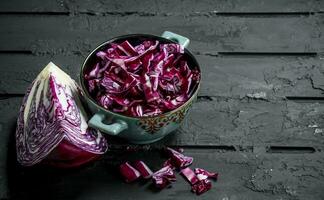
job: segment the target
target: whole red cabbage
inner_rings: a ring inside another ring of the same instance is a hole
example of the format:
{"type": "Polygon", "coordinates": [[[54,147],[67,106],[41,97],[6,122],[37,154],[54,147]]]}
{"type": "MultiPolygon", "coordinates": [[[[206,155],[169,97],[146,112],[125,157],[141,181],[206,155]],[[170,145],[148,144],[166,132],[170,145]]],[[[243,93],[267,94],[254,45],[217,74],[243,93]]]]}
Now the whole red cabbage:
{"type": "Polygon", "coordinates": [[[96,158],[107,150],[107,142],[100,132],[88,127],[87,122],[87,116],[81,104],[79,93],[79,89],[76,83],[65,73],[52,63],[49,63],[45,69],[39,74],[27,91],[23,101],[17,121],[16,138],[16,146],[18,162],[25,166],[30,166],[41,162],[50,164],[59,167],[74,167],[88,162],[96,158]]]}
{"type": "Polygon", "coordinates": [[[200,80],[200,74],[197,69],[189,67],[184,55],[184,49],[178,44],[160,44],[159,41],[144,41],[136,46],[132,46],[127,40],[118,44],[112,42],[107,49],[97,52],[96,56],[98,61],[93,66],[85,75],[86,84],[91,95],[100,105],[109,110],[126,115],[136,117],[158,115],[173,110],[186,102],[191,97],[191,91],[200,80]]]}

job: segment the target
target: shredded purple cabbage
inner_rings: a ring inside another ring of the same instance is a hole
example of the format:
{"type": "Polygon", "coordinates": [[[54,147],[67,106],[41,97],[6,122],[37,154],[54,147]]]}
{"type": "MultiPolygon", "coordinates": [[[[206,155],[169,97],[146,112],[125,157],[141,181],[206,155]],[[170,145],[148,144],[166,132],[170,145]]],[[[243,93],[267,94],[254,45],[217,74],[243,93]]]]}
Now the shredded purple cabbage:
{"type": "Polygon", "coordinates": [[[200,168],[195,168],[195,172],[196,176],[199,181],[198,181],[193,185],[192,186],[192,191],[199,195],[211,189],[212,185],[212,184],[208,179],[208,178],[212,178],[215,180],[219,179],[218,178],[218,173],[216,173],[210,172],[204,169],[200,168]]]}
{"type": "Polygon", "coordinates": [[[98,61],[89,72],[85,73],[85,78],[89,92],[97,101],[100,105],[109,110],[126,115],[136,117],[158,115],[172,110],[184,104],[191,96],[190,92],[200,80],[200,72],[196,69],[190,69],[184,55],[184,49],[178,44],[160,44],[159,41],[145,41],[136,46],[132,46],[127,40],[119,44],[111,43],[107,49],[100,51],[96,54],[98,61]]]}
{"type": "Polygon", "coordinates": [[[133,167],[127,162],[124,163],[119,166],[119,169],[121,174],[124,178],[127,183],[133,182],[134,181],[138,179],[141,175],[141,173],[133,167]]]}
{"type": "Polygon", "coordinates": [[[173,169],[175,169],[175,166],[174,166],[171,158],[167,159],[163,164],[163,167],[169,166],[170,167],[173,169]]]}
{"type": "MultiPolygon", "coordinates": [[[[212,188],[212,184],[209,178],[216,180],[218,179],[218,173],[210,172],[206,170],[201,168],[197,168],[193,171],[190,167],[186,167],[193,163],[193,157],[188,157],[181,154],[184,150],[180,148],[180,149],[175,150],[171,148],[167,147],[166,150],[170,157],[170,158],[166,160],[163,164],[163,168],[157,171],[152,175],[152,171],[148,168],[144,162],[140,161],[135,161],[134,165],[136,169],[133,170],[139,171],[137,176],[135,176],[134,181],[138,178],[140,173],[144,178],[152,178],[154,184],[157,188],[162,189],[166,187],[171,185],[172,182],[176,181],[176,177],[174,171],[175,168],[179,169],[182,176],[190,183],[191,187],[191,191],[198,195],[200,195],[206,192],[212,188]]],[[[127,168],[127,172],[131,173],[131,177],[133,177],[135,173],[127,168]]]]}
{"type": "Polygon", "coordinates": [[[200,180],[210,178],[212,178],[216,180],[218,179],[218,173],[212,172],[210,172],[204,169],[200,168],[195,168],[195,172],[200,180]]]}
{"type": "Polygon", "coordinates": [[[145,179],[151,178],[151,177],[153,173],[149,167],[142,161],[137,161],[135,162],[134,163],[134,167],[140,172],[142,177],[145,179]]]}
{"type": "Polygon", "coordinates": [[[204,180],[199,180],[196,184],[192,185],[192,192],[197,193],[195,194],[199,195],[211,189],[212,185],[210,181],[207,179],[202,179],[204,180]]]}
{"type": "Polygon", "coordinates": [[[168,166],[162,168],[153,174],[152,179],[155,186],[161,189],[165,188],[167,186],[172,182],[176,181],[176,177],[172,168],[168,166]]]}
{"type": "Polygon", "coordinates": [[[181,170],[181,174],[186,178],[188,182],[192,185],[196,184],[199,180],[194,172],[188,167],[186,168],[185,168],[181,170]]]}
{"type": "Polygon", "coordinates": [[[192,164],[193,160],[193,158],[188,156],[186,156],[177,151],[173,149],[168,147],[166,150],[169,155],[170,155],[171,159],[171,163],[174,167],[179,168],[184,168],[192,164]]]}

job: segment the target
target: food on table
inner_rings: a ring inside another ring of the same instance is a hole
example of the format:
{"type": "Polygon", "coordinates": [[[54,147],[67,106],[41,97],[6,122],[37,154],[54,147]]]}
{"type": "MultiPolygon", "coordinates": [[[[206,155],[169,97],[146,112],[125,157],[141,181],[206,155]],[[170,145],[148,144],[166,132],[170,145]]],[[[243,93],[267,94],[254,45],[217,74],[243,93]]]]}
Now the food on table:
{"type": "Polygon", "coordinates": [[[170,155],[171,159],[171,163],[174,167],[179,168],[183,168],[188,166],[192,164],[193,160],[193,158],[188,156],[186,156],[177,151],[173,149],[168,147],[166,150],[169,155],[170,155]]]}
{"type": "Polygon", "coordinates": [[[119,168],[120,172],[123,177],[124,177],[125,181],[129,183],[130,182],[132,182],[138,179],[141,175],[142,174],[127,162],[124,163],[119,166],[119,168]]]}
{"type": "Polygon", "coordinates": [[[210,181],[208,179],[204,179],[197,182],[197,183],[192,186],[192,192],[197,193],[195,194],[199,195],[211,189],[212,185],[210,181]]]}
{"type": "Polygon", "coordinates": [[[151,178],[151,177],[153,173],[149,167],[142,161],[135,161],[134,166],[140,173],[143,178],[146,179],[151,178]]]}
{"type": "Polygon", "coordinates": [[[166,166],[155,172],[152,177],[154,185],[160,189],[162,189],[169,185],[172,182],[176,181],[176,177],[172,168],[168,166],[166,166]]]}
{"type": "Polygon", "coordinates": [[[193,163],[193,158],[181,154],[184,151],[181,148],[181,153],[180,152],[168,147],[167,150],[168,154],[171,158],[167,159],[163,164],[163,167],[159,170],[152,174],[152,172],[146,164],[142,161],[138,161],[134,162],[135,168],[134,168],[127,162],[120,166],[120,171],[126,180],[126,182],[130,182],[138,179],[142,175],[146,179],[151,177],[155,186],[160,189],[170,186],[172,182],[176,181],[176,177],[174,171],[175,168],[180,169],[180,174],[190,183],[191,187],[191,191],[199,195],[200,195],[211,189],[212,185],[211,181],[207,179],[210,178],[217,180],[218,178],[218,173],[210,172],[204,169],[196,167],[194,171],[187,166],[193,163]]]}
{"type": "Polygon", "coordinates": [[[181,170],[181,174],[186,178],[188,182],[192,185],[196,184],[199,180],[194,172],[195,171],[193,171],[188,167],[186,168],[185,168],[181,170]]]}
{"type": "Polygon", "coordinates": [[[204,169],[200,168],[195,168],[195,172],[197,175],[199,179],[203,179],[212,178],[216,180],[218,179],[218,173],[210,172],[204,169]]]}
{"type": "Polygon", "coordinates": [[[172,168],[173,169],[175,169],[175,167],[173,163],[171,158],[167,159],[163,164],[163,167],[168,166],[172,168]]]}
{"type": "Polygon", "coordinates": [[[20,164],[27,166],[31,166],[40,163],[46,163],[58,167],[75,167],[86,163],[98,157],[98,155],[105,153],[107,149],[107,142],[100,132],[90,128],[87,124],[87,115],[82,106],[79,94],[79,89],[75,81],[71,79],[68,75],[52,63],[49,63],[35,79],[27,91],[23,100],[17,122],[16,137],[16,144],[17,158],[20,164]]]}
{"type": "Polygon", "coordinates": [[[111,111],[133,117],[153,116],[173,110],[185,103],[191,96],[193,90],[200,80],[200,74],[198,70],[190,68],[184,54],[184,49],[179,44],[169,43],[164,44],[157,41],[146,40],[135,46],[126,40],[120,43],[110,43],[107,48],[96,53],[97,61],[94,65],[84,76],[86,85],[91,96],[103,107],[111,111]]]}

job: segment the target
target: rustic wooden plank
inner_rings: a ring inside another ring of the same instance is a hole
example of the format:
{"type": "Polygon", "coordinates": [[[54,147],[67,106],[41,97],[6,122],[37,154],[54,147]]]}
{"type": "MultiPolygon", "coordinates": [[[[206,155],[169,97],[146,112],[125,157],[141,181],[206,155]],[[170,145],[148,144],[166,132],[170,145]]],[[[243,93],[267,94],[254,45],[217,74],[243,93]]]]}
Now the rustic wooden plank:
{"type": "Polygon", "coordinates": [[[219,16],[215,17],[193,16],[189,17],[175,16],[154,16],[150,17],[136,16],[91,16],[87,15],[67,16],[2,16],[0,19],[0,26],[3,27],[0,31],[1,36],[0,41],[0,51],[31,51],[35,54],[61,54],[66,55],[90,51],[100,43],[115,36],[133,33],[149,33],[159,35],[165,30],[169,30],[186,36],[191,39],[190,49],[201,54],[217,54],[217,52],[276,52],[290,53],[319,52],[323,51],[323,37],[320,30],[324,26],[322,13],[317,15],[290,17],[283,16],[277,17],[239,17],[233,16],[229,17],[219,16]]]}
{"type": "Polygon", "coordinates": [[[0,167],[0,199],[5,199],[7,198],[9,194],[8,183],[8,166],[7,168],[8,160],[8,150],[9,136],[14,132],[9,131],[6,124],[1,123],[0,127],[0,131],[1,137],[0,135],[1,140],[3,143],[0,148],[0,160],[1,158],[0,167]]]}
{"type": "MultiPolygon", "coordinates": [[[[196,55],[197,59],[201,66],[202,72],[202,87],[199,96],[217,96],[243,98],[247,96],[252,97],[258,97],[265,100],[269,100],[289,96],[312,97],[323,98],[324,82],[324,62],[320,57],[286,56],[281,57],[279,56],[218,56],[196,55]]],[[[57,55],[46,55],[36,56],[25,54],[20,55],[14,54],[0,54],[0,59],[2,62],[0,69],[0,93],[17,94],[23,94],[28,86],[47,63],[51,61],[60,66],[76,80],[79,80],[79,70],[86,54],[80,55],[69,55],[65,56],[57,55]]]]}
{"type": "MultiPolygon", "coordinates": [[[[233,100],[218,100],[212,105],[206,105],[210,101],[201,101],[196,103],[190,117],[181,130],[159,144],[174,145],[194,145],[192,149],[185,149],[186,154],[195,157],[194,167],[200,167],[221,172],[220,180],[214,184],[214,189],[203,195],[208,199],[214,198],[263,199],[283,198],[318,199],[323,198],[323,172],[322,165],[324,160],[321,152],[306,154],[266,154],[265,145],[284,145],[323,146],[322,136],[323,132],[322,124],[324,107],[319,104],[300,104],[292,102],[286,104],[287,109],[278,109],[272,103],[271,108],[262,102],[244,102],[251,105],[233,105],[233,100]],[[240,146],[253,145],[253,154],[245,151],[221,153],[217,150],[205,149],[196,150],[201,144],[210,145],[215,144],[240,146]],[[233,116],[237,111],[234,106],[240,107],[237,119],[233,116]],[[281,126],[284,134],[277,134],[281,126]],[[265,133],[260,129],[265,129],[270,132],[265,133]],[[258,110],[252,108],[257,104],[258,110]],[[232,121],[237,125],[236,129],[232,123],[232,121]],[[180,141],[181,136],[186,140],[180,141]],[[236,132],[230,130],[235,128],[236,132]],[[214,132],[213,137],[210,132],[214,132]],[[285,121],[281,122],[284,117],[285,121]],[[270,142],[266,144],[262,142],[270,142]]],[[[14,134],[16,117],[21,98],[1,99],[0,113],[7,113],[0,116],[1,134],[1,140],[5,145],[1,145],[1,160],[10,160],[1,164],[0,169],[1,176],[0,185],[2,198],[8,197],[9,193],[18,199],[38,198],[63,199],[92,199],[96,193],[96,199],[107,198],[116,199],[120,198],[124,199],[124,192],[118,192],[122,188],[127,188],[129,199],[139,195],[143,195],[142,199],[154,198],[161,199],[172,198],[179,193],[189,199],[196,197],[189,192],[190,188],[180,176],[172,189],[164,190],[157,195],[150,185],[141,183],[128,185],[122,182],[118,174],[114,172],[116,166],[122,161],[138,159],[144,159],[156,171],[165,158],[161,157],[159,153],[153,151],[145,153],[116,151],[108,152],[103,161],[77,171],[56,172],[48,169],[37,169],[25,170],[14,167],[14,150],[8,153],[8,144],[9,136],[14,134]]]]}
{"type": "MultiPolygon", "coordinates": [[[[242,99],[224,98],[209,97],[209,99],[199,98],[193,107],[187,119],[177,131],[156,145],[161,145],[165,144],[172,145],[225,146],[252,146],[256,145],[263,146],[291,146],[314,147],[323,147],[324,141],[323,137],[324,131],[324,115],[323,117],[324,104],[320,103],[297,103],[293,101],[278,100],[271,102],[246,98],[242,99]]],[[[15,124],[15,117],[18,113],[22,97],[5,99],[0,101],[0,112],[7,114],[0,119],[0,123],[3,127],[7,124],[15,124]]],[[[116,141],[118,143],[125,141],[116,141]]]]}
{"type": "MultiPolygon", "coordinates": [[[[324,198],[323,188],[324,184],[323,167],[324,158],[322,153],[289,155],[281,154],[243,153],[231,152],[221,153],[210,150],[185,149],[186,154],[194,157],[194,162],[191,168],[198,167],[221,173],[218,182],[212,182],[213,188],[199,198],[206,199],[313,199],[315,200],[324,198]]],[[[131,184],[124,183],[118,174],[117,167],[122,161],[140,159],[146,161],[153,170],[159,169],[162,163],[167,158],[163,158],[159,152],[154,151],[142,152],[128,152],[124,153],[108,152],[104,160],[86,168],[75,171],[68,171],[64,172],[39,168],[26,170],[26,169],[17,168],[10,173],[11,182],[10,186],[13,197],[20,199],[106,199],[178,199],[179,195],[183,199],[196,199],[197,197],[191,193],[189,184],[179,175],[177,175],[177,181],[173,183],[171,188],[160,191],[154,189],[150,182],[141,181],[131,184]],[[109,156],[109,153],[116,155],[109,156]],[[119,158],[114,158],[117,154],[119,158]]]]}
{"type": "MultiPolygon", "coordinates": [[[[324,193],[321,189],[323,186],[323,169],[319,166],[323,164],[323,158],[320,152],[316,154],[306,154],[294,155],[274,154],[269,156],[261,154],[262,159],[257,159],[257,168],[247,182],[246,186],[255,191],[266,193],[270,195],[275,194],[287,195],[287,197],[282,199],[321,199],[324,197],[324,193]]],[[[254,156],[261,156],[258,154],[254,156]]]]}
{"type": "Polygon", "coordinates": [[[63,5],[63,1],[59,1],[43,0],[45,1],[35,0],[26,1],[12,0],[14,1],[4,0],[6,1],[1,1],[0,6],[0,12],[8,13],[10,12],[14,13],[31,12],[35,13],[36,12],[68,12],[68,9],[63,5]]]}
{"type": "Polygon", "coordinates": [[[113,13],[136,14],[144,13],[153,15],[160,14],[203,14],[224,13],[240,12],[244,13],[255,12],[277,13],[282,12],[286,13],[323,11],[323,2],[315,0],[277,0],[273,1],[261,0],[232,0],[228,1],[220,0],[205,0],[201,1],[193,0],[186,1],[176,0],[170,2],[165,0],[161,1],[139,0],[134,1],[118,0],[101,1],[97,0],[70,1],[68,0],[55,1],[47,0],[31,0],[27,2],[22,2],[18,0],[13,0],[9,1],[1,1],[0,6],[0,12],[56,12],[60,13],[65,12],[76,12],[99,13],[113,13]]]}
{"type": "Polygon", "coordinates": [[[262,101],[225,99],[211,98],[213,101],[198,101],[194,106],[187,120],[174,136],[170,142],[175,144],[210,145],[235,145],[252,146],[257,144],[265,146],[273,145],[286,146],[323,146],[322,134],[323,130],[322,126],[323,122],[322,115],[323,104],[315,103],[308,103],[302,104],[289,101],[266,102],[262,101]]]}
{"type": "Polygon", "coordinates": [[[247,96],[252,97],[259,97],[266,100],[278,97],[293,96],[304,96],[323,97],[323,67],[324,61],[317,57],[308,57],[290,56],[286,57],[248,56],[224,57],[202,56],[198,55],[197,58],[202,68],[203,83],[202,84],[201,95],[222,96],[235,96],[242,98],[247,96]]]}
{"type": "Polygon", "coordinates": [[[9,187],[8,189],[9,180],[8,176],[10,169],[8,166],[9,163],[12,162],[12,156],[9,156],[9,154],[14,154],[11,152],[14,147],[12,145],[13,140],[14,140],[16,124],[17,111],[17,107],[15,103],[11,103],[8,101],[4,101],[0,100],[0,101],[2,105],[0,109],[1,116],[0,117],[0,139],[2,143],[0,147],[0,161],[1,159],[0,166],[0,199],[7,199],[9,196],[9,187]]]}
{"type": "MultiPolygon", "coordinates": [[[[283,198],[318,199],[323,198],[323,170],[322,165],[324,161],[322,152],[307,154],[265,154],[265,149],[256,144],[253,153],[244,152],[235,152],[221,153],[216,150],[200,149],[185,149],[186,154],[195,157],[194,167],[201,167],[220,172],[220,180],[214,184],[214,188],[203,196],[207,198],[212,198],[265,199],[283,198]]],[[[163,190],[157,194],[148,183],[124,184],[115,169],[120,162],[128,160],[143,159],[156,171],[165,158],[153,149],[153,152],[132,152],[112,151],[108,152],[103,160],[87,167],[76,171],[59,171],[37,168],[28,170],[15,167],[15,159],[14,152],[10,152],[9,163],[4,161],[0,167],[1,177],[0,181],[2,198],[7,198],[10,194],[18,199],[38,198],[63,199],[93,199],[95,194],[96,199],[107,198],[114,199],[123,198],[134,198],[141,194],[141,199],[155,198],[160,199],[174,198],[179,193],[189,199],[196,197],[189,192],[190,186],[178,175],[178,180],[171,189],[163,190]],[[119,192],[121,188],[126,188],[129,193],[119,192]],[[8,193],[8,187],[12,193],[8,193]]],[[[0,117],[2,130],[0,139],[7,144],[9,135],[14,134],[15,117],[17,113],[17,105],[21,99],[1,100],[1,113],[7,113],[0,117]]],[[[306,116],[312,116],[308,120],[314,122],[319,116],[313,116],[315,111],[319,113],[319,109],[311,106],[307,109],[302,109],[303,105],[299,106],[300,112],[290,112],[289,116],[296,127],[303,129],[299,121],[306,116]],[[308,114],[305,110],[311,110],[308,114]]],[[[1,160],[7,160],[8,144],[1,147],[1,160]]],[[[214,129],[218,129],[219,125],[215,124],[214,129]]],[[[223,115],[223,122],[228,121],[223,115]]],[[[214,111],[215,116],[221,112],[214,111]]],[[[210,124],[215,123],[209,119],[210,124]]],[[[202,137],[203,132],[197,136],[202,137]]],[[[200,118],[204,117],[200,112],[200,118]]],[[[167,141],[167,145],[173,144],[167,141]]],[[[315,142],[310,145],[317,145],[315,142]]],[[[256,125],[252,122],[251,126],[256,125]]],[[[245,137],[237,135],[236,137],[245,137]]],[[[289,137],[296,137],[291,135],[289,137]]]]}

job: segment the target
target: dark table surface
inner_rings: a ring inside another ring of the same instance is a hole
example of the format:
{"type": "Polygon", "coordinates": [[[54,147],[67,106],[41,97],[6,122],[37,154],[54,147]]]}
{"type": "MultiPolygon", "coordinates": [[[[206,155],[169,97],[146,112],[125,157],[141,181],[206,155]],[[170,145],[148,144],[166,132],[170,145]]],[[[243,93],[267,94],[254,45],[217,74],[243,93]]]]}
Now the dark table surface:
{"type": "Polygon", "coordinates": [[[154,1],[150,0],[124,1],[119,0],[107,1],[31,0],[27,1],[11,0],[1,0],[0,5],[0,139],[2,143],[0,147],[0,199],[176,199],[220,199],[224,200],[255,199],[324,199],[324,98],[323,94],[324,88],[324,0],[190,0],[154,1]],[[191,38],[190,48],[202,67],[202,86],[198,99],[186,121],[179,130],[158,143],[143,146],[129,145],[123,141],[113,138],[109,138],[111,149],[101,160],[83,168],[71,171],[60,171],[43,168],[24,169],[16,165],[13,143],[17,114],[26,88],[46,64],[51,61],[58,65],[76,79],[82,62],[87,54],[100,43],[115,36],[132,33],[147,33],[159,35],[166,30],[175,32],[191,38]],[[159,153],[164,146],[183,147],[186,154],[195,157],[194,167],[200,167],[219,172],[220,176],[219,181],[213,183],[213,189],[199,197],[190,192],[190,186],[179,175],[172,188],[156,191],[149,182],[124,183],[117,172],[116,167],[122,161],[137,159],[143,159],[156,171],[165,158],[159,153]]]}

